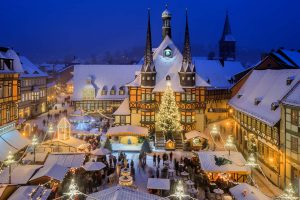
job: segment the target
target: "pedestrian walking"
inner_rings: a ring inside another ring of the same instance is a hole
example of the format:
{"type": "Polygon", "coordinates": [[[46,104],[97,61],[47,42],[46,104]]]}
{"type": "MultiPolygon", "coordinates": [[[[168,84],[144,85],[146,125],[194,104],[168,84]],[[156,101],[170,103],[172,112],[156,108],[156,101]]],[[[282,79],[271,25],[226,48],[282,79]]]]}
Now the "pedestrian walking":
{"type": "Polygon", "coordinates": [[[160,165],[160,161],[161,159],[159,154],[157,158],[158,168],[160,165]]]}
{"type": "Polygon", "coordinates": [[[156,154],[154,152],[153,159],[153,165],[156,166],[156,154]]]}
{"type": "Polygon", "coordinates": [[[169,156],[170,160],[171,161],[172,161],[173,155],[172,151],[171,151],[169,156]]]}

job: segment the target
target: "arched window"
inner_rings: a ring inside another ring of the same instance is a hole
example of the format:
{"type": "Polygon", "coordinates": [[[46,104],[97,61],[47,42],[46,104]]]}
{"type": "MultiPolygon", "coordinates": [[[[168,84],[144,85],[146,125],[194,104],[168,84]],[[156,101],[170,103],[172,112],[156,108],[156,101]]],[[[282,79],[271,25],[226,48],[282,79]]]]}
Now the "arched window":
{"type": "Polygon", "coordinates": [[[119,89],[119,95],[125,95],[125,87],[123,86],[122,85],[119,89]]]}
{"type": "Polygon", "coordinates": [[[170,81],[171,79],[169,75],[167,75],[166,78],[167,81],[170,81]]]}
{"type": "Polygon", "coordinates": [[[101,95],[107,95],[107,86],[103,86],[101,93],[101,95]]]}

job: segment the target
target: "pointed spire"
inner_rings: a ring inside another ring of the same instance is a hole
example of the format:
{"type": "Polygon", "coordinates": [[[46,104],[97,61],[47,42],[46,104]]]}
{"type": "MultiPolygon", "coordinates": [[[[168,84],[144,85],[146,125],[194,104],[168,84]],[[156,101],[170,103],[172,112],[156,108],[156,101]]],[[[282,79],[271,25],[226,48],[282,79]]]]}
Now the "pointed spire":
{"type": "Polygon", "coordinates": [[[185,36],[184,44],[183,55],[183,66],[184,64],[187,65],[189,68],[189,66],[192,62],[191,52],[190,39],[188,23],[188,17],[187,8],[186,10],[186,19],[185,36]]]}
{"type": "Polygon", "coordinates": [[[230,23],[229,20],[229,15],[227,10],[226,13],[226,17],[224,27],[222,36],[222,40],[224,40],[226,36],[226,35],[230,35],[232,34],[231,29],[230,23]]]}
{"type": "MultiPolygon", "coordinates": [[[[153,62],[152,47],[151,29],[150,18],[150,7],[148,10],[148,22],[147,29],[146,44],[145,51],[144,64],[142,70],[142,71],[146,71],[146,70],[148,71],[150,67],[153,62]]],[[[150,70],[152,70],[151,68],[150,70]]]]}

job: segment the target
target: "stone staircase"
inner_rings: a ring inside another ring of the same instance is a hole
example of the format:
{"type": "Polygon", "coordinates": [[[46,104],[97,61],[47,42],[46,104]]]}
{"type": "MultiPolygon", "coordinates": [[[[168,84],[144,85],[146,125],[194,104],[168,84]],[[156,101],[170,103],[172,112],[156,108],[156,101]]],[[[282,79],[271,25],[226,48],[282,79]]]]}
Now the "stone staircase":
{"type": "MultiPolygon", "coordinates": [[[[161,132],[156,132],[155,135],[155,145],[156,149],[165,149],[165,138],[163,133],[161,132]]],[[[183,145],[182,138],[181,134],[176,134],[175,136],[174,134],[174,138],[176,143],[176,149],[183,149],[183,145]]]]}

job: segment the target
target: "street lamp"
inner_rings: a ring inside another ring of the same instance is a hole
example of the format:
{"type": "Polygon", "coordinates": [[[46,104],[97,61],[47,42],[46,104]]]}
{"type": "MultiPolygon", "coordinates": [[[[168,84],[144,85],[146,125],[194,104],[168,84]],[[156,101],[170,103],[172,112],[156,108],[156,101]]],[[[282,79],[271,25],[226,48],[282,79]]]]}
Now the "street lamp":
{"type": "Polygon", "coordinates": [[[36,146],[38,143],[38,139],[35,134],[32,139],[32,143],[34,156],[33,161],[35,164],[36,156],[36,146]]]}
{"type": "Polygon", "coordinates": [[[225,149],[227,147],[229,151],[229,156],[230,154],[230,148],[234,147],[235,146],[233,142],[233,138],[232,135],[229,135],[226,140],[226,142],[224,146],[225,146],[225,149]]]}
{"type": "Polygon", "coordinates": [[[7,157],[7,161],[6,159],[5,163],[8,167],[9,169],[9,184],[11,184],[11,165],[15,162],[14,157],[11,151],[10,150],[7,157]]]}

